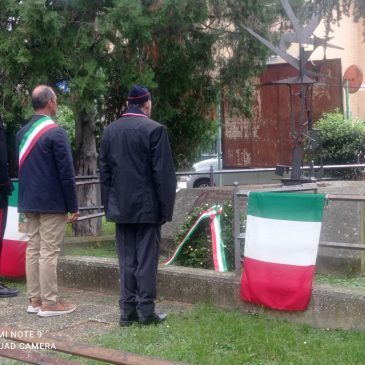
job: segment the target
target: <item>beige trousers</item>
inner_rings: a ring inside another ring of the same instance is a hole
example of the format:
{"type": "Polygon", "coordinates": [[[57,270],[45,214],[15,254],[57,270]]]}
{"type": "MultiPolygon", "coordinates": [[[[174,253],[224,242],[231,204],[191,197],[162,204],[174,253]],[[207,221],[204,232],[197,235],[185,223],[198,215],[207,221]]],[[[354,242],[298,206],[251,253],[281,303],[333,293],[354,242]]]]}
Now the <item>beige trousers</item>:
{"type": "Polygon", "coordinates": [[[42,304],[47,305],[52,305],[57,303],[58,296],[57,275],[57,268],[58,258],[60,250],[60,246],[64,239],[67,220],[67,214],[52,214],[26,213],[27,221],[27,231],[29,238],[26,253],[27,294],[30,301],[42,300],[42,304]]]}

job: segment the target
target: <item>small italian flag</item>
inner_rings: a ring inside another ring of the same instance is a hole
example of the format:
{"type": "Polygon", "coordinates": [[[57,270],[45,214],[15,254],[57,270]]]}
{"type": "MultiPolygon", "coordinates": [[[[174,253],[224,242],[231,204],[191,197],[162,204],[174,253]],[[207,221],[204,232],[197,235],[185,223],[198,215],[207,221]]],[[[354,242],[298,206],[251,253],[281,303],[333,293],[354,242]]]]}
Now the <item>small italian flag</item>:
{"type": "Polygon", "coordinates": [[[19,231],[19,214],[17,210],[18,208],[18,183],[14,183],[14,189],[9,199],[8,213],[5,231],[3,241],[0,259],[0,276],[19,278],[25,276],[25,254],[28,237],[26,234],[19,231]]]}
{"type": "Polygon", "coordinates": [[[320,234],[325,196],[321,194],[250,192],[248,200],[246,234],[244,257],[244,269],[241,284],[240,294],[243,300],[280,310],[305,310],[309,303],[311,295],[313,274],[314,274],[320,234]]]}

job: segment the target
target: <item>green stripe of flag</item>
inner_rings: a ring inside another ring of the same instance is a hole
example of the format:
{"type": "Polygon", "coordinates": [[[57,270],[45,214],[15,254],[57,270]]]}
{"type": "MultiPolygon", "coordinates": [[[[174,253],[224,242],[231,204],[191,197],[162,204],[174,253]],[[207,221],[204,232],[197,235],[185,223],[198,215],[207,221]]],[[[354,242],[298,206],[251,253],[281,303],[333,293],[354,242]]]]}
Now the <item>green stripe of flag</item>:
{"type": "Polygon", "coordinates": [[[9,195],[9,200],[8,205],[14,207],[18,207],[18,194],[19,186],[18,182],[15,182],[13,183],[14,189],[12,193],[10,197],[9,195]]]}
{"type": "Polygon", "coordinates": [[[293,193],[271,192],[249,192],[248,209],[247,215],[249,215],[263,218],[296,221],[315,222],[322,222],[323,209],[325,201],[325,194],[319,194],[293,193]]]}

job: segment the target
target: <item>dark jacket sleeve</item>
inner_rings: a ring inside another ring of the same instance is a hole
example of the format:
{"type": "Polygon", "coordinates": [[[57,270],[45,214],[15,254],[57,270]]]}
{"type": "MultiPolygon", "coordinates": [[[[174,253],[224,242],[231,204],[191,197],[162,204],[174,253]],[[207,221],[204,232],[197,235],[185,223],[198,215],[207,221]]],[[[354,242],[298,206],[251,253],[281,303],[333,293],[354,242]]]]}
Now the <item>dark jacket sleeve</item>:
{"type": "Polygon", "coordinates": [[[5,193],[6,195],[10,194],[11,190],[10,180],[9,177],[8,173],[7,156],[7,148],[5,130],[1,118],[0,121],[0,195],[5,193]]]}
{"type": "Polygon", "coordinates": [[[166,128],[162,126],[154,130],[151,136],[152,167],[154,180],[156,188],[156,192],[159,203],[161,216],[162,220],[161,223],[172,220],[175,199],[176,191],[176,176],[169,142],[166,128]]]}
{"type": "Polygon", "coordinates": [[[66,132],[61,128],[57,128],[57,132],[54,140],[53,147],[54,156],[57,168],[58,174],[59,179],[64,197],[67,211],[73,213],[78,211],[78,205],[76,189],[75,176],[73,162],[70,145],[66,132]]]}
{"type": "Polygon", "coordinates": [[[108,130],[105,130],[102,136],[100,149],[99,160],[100,179],[101,187],[101,202],[104,207],[105,212],[107,209],[107,205],[108,199],[111,183],[112,177],[112,173],[108,161],[109,147],[108,130]]]}

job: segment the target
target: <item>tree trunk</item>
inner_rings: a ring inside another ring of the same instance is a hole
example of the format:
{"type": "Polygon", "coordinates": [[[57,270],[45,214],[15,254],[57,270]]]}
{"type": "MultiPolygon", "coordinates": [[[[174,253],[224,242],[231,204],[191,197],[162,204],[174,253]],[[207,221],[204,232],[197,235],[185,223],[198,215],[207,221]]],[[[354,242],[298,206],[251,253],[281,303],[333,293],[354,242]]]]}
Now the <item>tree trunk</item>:
{"type": "MultiPolygon", "coordinates": [[[[76,126],[76,176],[95,176],[97,173],[97,154],[96,147],[95,124],[95,116],[90,113],[87,113],[85,109],[83,109],[75,113],[77,119],[76,126]]],[[[78,185],[78,191],[79,207],[92,207],[100,205],[100,185],[96,184],[78,185]]],[[[75,236],[81,236],[100,235],[101,231],[101,218],[95,218],[79,222],[74,226],[75,236]]],[[[96,213],[98,210],[87,210],[82,212],[83,215],[96,213]]]]}

